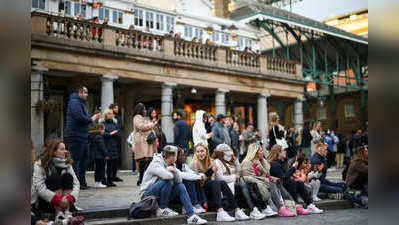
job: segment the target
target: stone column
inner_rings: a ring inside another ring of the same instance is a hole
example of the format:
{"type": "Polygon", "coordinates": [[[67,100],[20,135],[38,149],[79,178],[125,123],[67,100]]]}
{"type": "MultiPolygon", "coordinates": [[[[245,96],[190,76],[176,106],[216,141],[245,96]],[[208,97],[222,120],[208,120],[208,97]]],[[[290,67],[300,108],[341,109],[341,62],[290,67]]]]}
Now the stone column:
{"type": "Polygon", "coordinates": [[[225,94],[230,91],[224,89],[217,89],[215,97],[215,110],[216,114],[215,116],[219,115],[217,114],[222,114],[226,115],[226,111],[225,94]]]}
{"type": "Polygon", "coordinates": [[[114,103],[114,94],[113,81],[117,79],[118,77],[115,75],[103,75],[101,78],[102,83],[101,96],[101,111],[103,112],[108,109],[109,105],[113,103],[114,103]]]}
{"type": "Polygon", "coordinates": [[[301,97],[297,98],[294,104],[294,126],[296,130],[303,126],[304,123],[303,118],[303,104],[304,98],[303,96],[299,96],[301,97]]]}
{"type": "Polygon", "coordinates": [[[124,148],[122,148],[122,159],[121,157],[122,163],[122,169],[132,169],[132,154],[131,149],[128,145],[126,141],[130,134],[133,130],[134,129],[133,124],[133,120],[136,95],[134,86],[132,85],[133,86],[129,86],[125,96],[122,96],[125,98],[124,131],[123,130],[124,137],[122,141],[122,146],[123,144],[124,148]]]}
{"type": "MultiPolygon", "coordinates": [[[[270,94],[264,93],[265,94],[260,94],[258,95],[257,106],[257,127],[261,134],[262,139],[263,143],[266,143],[266,130],[268,127],[268,115],[267,102],[267,98],[270,97],[270,94]]],[[[264,150],[266,146],[264,144],[263,146],[264,150]]]]}
{"type": "Polygon", "coordinates": [[[166,137],[167,143],[173,143],[174,139],[173,132],[173,122],[172,118],[173,108],[173,87],[177,86],[177,84],[175,83],[163,83],[162,86],[161,111],[162,117],[161,121],[162,129],[166,137]]]}
{"type": "Polygon", "coordinates": [[[31,138],[34,144],[35,154],[35,158],[39,154],[43,147],[44,143],[44,121],[43,112],[37,105],[43,98],[43,73],[49,70],[46,68],[33,66],[31,73],[31,138]]]}

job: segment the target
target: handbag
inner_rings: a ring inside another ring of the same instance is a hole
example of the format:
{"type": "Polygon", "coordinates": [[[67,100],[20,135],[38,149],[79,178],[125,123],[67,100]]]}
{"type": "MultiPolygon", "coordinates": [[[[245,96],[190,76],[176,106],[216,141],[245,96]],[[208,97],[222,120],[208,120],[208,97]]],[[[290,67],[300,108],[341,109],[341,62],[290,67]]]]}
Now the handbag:
{"type": "Polygon", "coordinates": [[[146,140],[146,142],[149,144],[153,144],[155,142],[156,138],[156,136],[154,132],[152,130],[147,137],[146,140]]]}
{"type": "Polygon", "coordinates": [[[278,145],[279,145],[284,149],[288,148],[288,145],[285,139],[281,138],[283,139],[278,139],[275,132],[275,126],[273,126],[273,131],[275,138],[277,146],[278,145]]]}

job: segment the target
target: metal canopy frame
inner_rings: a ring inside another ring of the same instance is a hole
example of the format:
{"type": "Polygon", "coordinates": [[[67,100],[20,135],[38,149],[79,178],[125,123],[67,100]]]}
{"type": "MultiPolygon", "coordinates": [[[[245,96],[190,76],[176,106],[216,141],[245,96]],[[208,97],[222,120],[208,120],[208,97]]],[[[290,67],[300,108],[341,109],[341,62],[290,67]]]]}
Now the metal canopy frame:
{"type": "Polygon", "coordinates": [[[367,68],[367,45],[314,30],[301,27],[284,22],[271,19],[255,19],[250,22],[251,25],[264,29],[273,39],[279,43],[279,46],[275,46],[270,50],[263,51],[262,54],[268,54],[272,53],[273,57],[280,56],[285,56],[285,58],[301,62],[303,69],[303,77],[310,79],[318,85],[326,85],[339,88],[349,88],[359,90],[368,90],[363,80],[364,74],[367,70],[361,68],[367,68]],[[295,39],[296,43],[289,45],[288,40],[285,45],[280,35],[276,34],[274,28],[280,28],[295,39]],[[335,78],[340,79],[345,78],[345,85],[334,83],[335,78]],[[347,71],[352,70],[355,76],[351,77],[347,71]]]}

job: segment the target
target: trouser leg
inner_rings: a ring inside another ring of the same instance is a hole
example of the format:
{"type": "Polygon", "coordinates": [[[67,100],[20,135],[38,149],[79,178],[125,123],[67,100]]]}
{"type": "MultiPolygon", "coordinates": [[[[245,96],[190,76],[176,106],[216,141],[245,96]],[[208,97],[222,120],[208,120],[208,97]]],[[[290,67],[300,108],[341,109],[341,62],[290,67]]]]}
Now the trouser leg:
{"type": "Polygon", "coordinates": [[[250,194],[247,186],[245,182],[242,181],[238,181],[235,186],[236,190],[237,191],[241,191],[242,194],[250,210],[252,211],[255,206],[254,205],[250,196],[250,194]]]}
{"type": "Polygon", "coordinates": [[[312,200],[310,193],[306,188],[303,182],[296,182],[297,192],[302,198],[304,200],[306,205],[308,205],[312,204],[313,201],[312,200]]]}
{"type": "Polygon", "coordinates": [[[171,194],[171,199],[174,199],[179,198],[189,217],[191,217],[194,213],[192,204],[188,193],[184,185],[185,184],[180,183],[173,186],[171,194]]]}
{"type": "Polygon", "coordinates": [[[193,181],[183,180],[183,183],[185,186],[191,200],[192,205],[200,204],[199,203],[198,199],[197,186],[196,188],[197,181],[193,181]]]}

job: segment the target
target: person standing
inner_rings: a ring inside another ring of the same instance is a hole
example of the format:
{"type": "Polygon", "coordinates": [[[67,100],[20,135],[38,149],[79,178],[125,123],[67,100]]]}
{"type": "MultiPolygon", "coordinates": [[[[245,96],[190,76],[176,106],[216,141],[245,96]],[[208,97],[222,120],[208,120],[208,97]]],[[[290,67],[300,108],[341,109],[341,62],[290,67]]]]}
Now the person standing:
{"type": "Polygon", "coordinates": [[[241,138],[242,140],[240,148],[240,154],[239,159],[241,163],[245,157],[246,157],[248,148],[249,145],[256,142],[258,140],[259,136],[258,132],[254,132],[254,125],[253,123],[249,123],[248,122],[247,127],[242,133],[242,137],[241,138]]]}
{"type": "Polygon", "coordinates": [[[311,155],[311,145],[312,137],[310,133],[310,132],[309,121],[305,122],[304,127],[302,133],[302,142],[301,144],[302,150],[306,155],[308,159],[311,155]]]}
{"type": "Polygon", "coordinates": [[[177,113],[177,120],[174,127],[174,145],[183,149],[184,149],[186,156],[187,156],[189,148],[189,141],[191,137],[191,129],[189,124],[185,121],[186,115],[185,111],[183,110],[178,110],[177,113]]]}
{"type": "Polygon", "coordinates": [[[82,86],[78,88],[77,92],[72,93],[67,107],[66,120],[66,127],[64,133],[64,139],[66,143],[67,147],[71,152],[72,157],[73,161],[73,167],[76,174],[80,183],[80,188],[84,190],[89,188],[86,181],[85,174],[87,165],[88,155],[88,147],[89,125],[90,124],[96,121],[101,118],[101,113],[98,113],[90,117],[87,109],[85,104],[88,96],[88,90],[86,86],[82,86]]]}
{"type": "Polygon", "coordinates": [[[226,144],[230,146],[231,146],[231,141],[230,136],[228,130],[229,129],[225,126],[226,118],[223,114],[218,114],[217,116],[217,120],[214,124],[212,128],[212,132],[214,135],[212,139],[216,147],[217,146],[220,144],[226,144]]]}
{"type": "Polygon", "coordinates": [[[208,147],[208,139],[212,138],[213,134],[214,133],[210,132],[208,134],[206,127],[206,123],[208,119],[207,115],[206,115],[205,111],[201,110],[197,110],[195,114],[195,122],[194,124],[192,134],[193,132],[193,142],[194,146],[199,145],[197,144],[202,144],[207,147],[208,147]]]}
{"type": "Polygon", "coordinates": [[[105,129],[104,138],[105,145],[110,156],[110,159],[106,161],[107,167],[107,172],[106,170],[107,180],[106,185],[110,187],[117,186],[113,183],[115,180],[115,168],[117,165],[118,160],[119,156],[118,151],[118,142],[120,138],[119,135],[119,128],[118,128],[116,119],[114,117],[113,110],[109,109],[104,113],[104,118],[99,121],[105,125],[105,129]]]}
{"type": "MultiPolygon", "coordinates": [[[[207,133],[211,133],[212,131],[213,126],[215,122],[215,119],[213,115],[209,113],[207,121],[205,124],[206,131],[207,133]]],[[[214,138],[209,138],[208,141],[208,147],[210,154],[212,154],[216,146],[215,145],[215,144],[212,139],[214,138]]]]}
{"type": "Polygon", "coordinates": [[[271,113],[270,114],[270,124],[271,128],[269,131],[269,146],[272,147],[277,144],[276,138],[277,139],[284,139],[285,141],[286,132],[284,128],[280,123],[279,115],[277,113],[273,112],[271,113]]]}
{"type": "Polygon", "coordinates": [[[239,158],[240,147],[239,140],[240,133],[239,128],[239,126],[237,122],[233,122],[232,125],[232,129],[230,129],[230,134],[232,146],[231,146],[233,150],[235,157],[239,158]]]}
{"type": "Polygon", "coordinates": [[[113,111],[114,117],[116,120],[116,124],[118,128],[117,150],[118,155],[118,159],[113,169],[113,177],[114,177],[113,181],[118,182],[123,182],[123,180],[117,176],[117,173],[118,167],[121,163],[122,142],[123,132],[123,122],[121,117],[119,114],[119,106],[116,104],[114,103],[109,106],[109,109],[113,111]]]}
{"type": "Polygon", "coordinates": [[[166,139],[165,135],[162,130],[162,128],[160,122],[158,118],[158,114],[154,108],[149,108],[148,112],[148,116],[150,120],[150,121],[155,122],[158,124],[154,127],[154,131],[156,135],[157,139],[156,145],[157,149],[157,152],[160,153],[163,151],[163,147],[166,146],[166,139]]]}
{"type": "Polygon", "coordinates": [[[316,143],[322,140],[323,135],[324,135],[323,133],[321,121],[316,121],[313,127],[313,128],[310,133],[312,137],[311,146],[311,155],[313,156],[316,150],[316,143]]]}
{"type": "Polygon", "coordinates": [[[138,187],[141,184],[144,174],[153,157],[154,153],[156,153],[156,149],[155,140],[151,141],[148,137],[158,122],[158,121],[153,122],[144,118],[147,112],[145,105],[141,103],[138,103],[135,108],[135,115],[133,119],[134,131],[134,145],[133,150],[135,154],[135,159],[137,160],[139,167],[139,178],[137,182],[138,187]]]}

